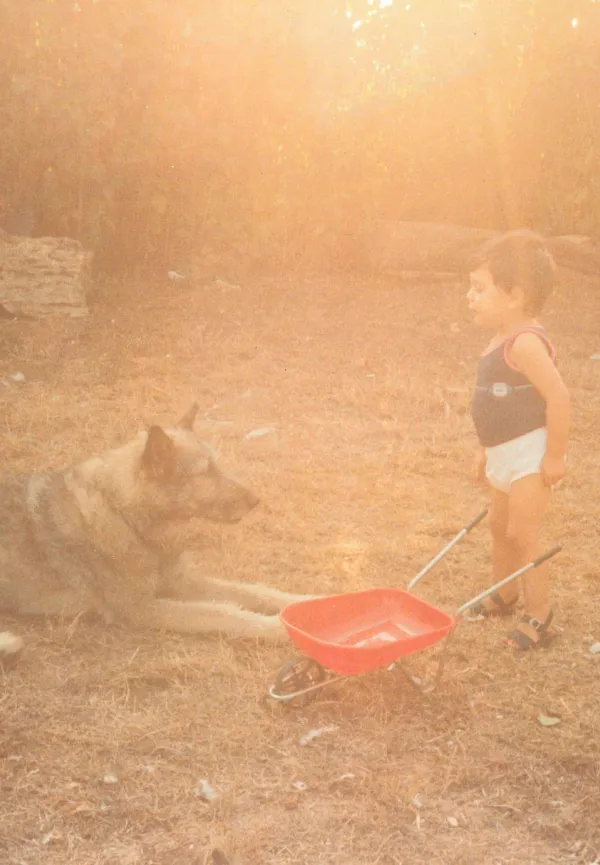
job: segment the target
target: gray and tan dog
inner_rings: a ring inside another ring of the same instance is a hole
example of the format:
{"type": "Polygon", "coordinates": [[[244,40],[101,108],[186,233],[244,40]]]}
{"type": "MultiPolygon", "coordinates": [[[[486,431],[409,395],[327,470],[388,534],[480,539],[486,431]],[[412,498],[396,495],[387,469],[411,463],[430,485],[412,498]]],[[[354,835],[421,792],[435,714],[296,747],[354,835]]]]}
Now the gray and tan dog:
{"type": "Polygon", "coordinates": [[[229,637],[257,637],[271,642],[286,638],[277,614],[284,606],[305,596],[284,593],[261,585],[222,580],[194,574],[184,550],[173,565],[173,556],[165,557],[156,541],[165,525],[198,517],[229,523],[237,522],[260,502],[257,496],[219,470],[208,447],[197,439],[192,431],[197,405],[173,429],[154,426],[123,447],[112,450],[60,472],[20,477],[0,476],[0,608],[16,614],[74,616],[92,611],[131,628],[166,629],[183,633],[219,632],[229,637]],[[178,587],[186,590],[177,597],[178,587]]]}

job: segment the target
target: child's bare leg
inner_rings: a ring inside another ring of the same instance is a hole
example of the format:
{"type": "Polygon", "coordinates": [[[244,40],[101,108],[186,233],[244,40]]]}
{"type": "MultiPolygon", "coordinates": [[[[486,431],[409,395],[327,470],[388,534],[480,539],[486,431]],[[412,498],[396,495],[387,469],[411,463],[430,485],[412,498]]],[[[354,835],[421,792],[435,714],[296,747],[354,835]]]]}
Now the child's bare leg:
{"type": "MultiPolygon", "coordinates": [[[[492,555],[493,583],[499,582],[515,570],[513,566],[514,560],[514,545],[508,535],[509,515],[509,496],[491,487],[491,503],[488,520],[492,541],[491,549],[492,555]]],[[[473,607],[473,614],[486,617],[498,615],[510,615],[518,598],[518,587],[514,582],[494,592],[473,607]]]]}
{"type": "MultiPolygon", "coordinates": [[[[492,495],[488,518],[492,541],[492,564],[494,583],[499,582],[517,569],[515,545],[509,534],[509,496],[492,487],[492,495]]],[[[519,590],[517,585],[514,581],[501,589],[497,592],[508,605],[514,603],[518,597],[519,590]]]]}
{"type": "MultiPolygon", "coordinates": [[[[508,535],[514,547],[514,565],[516,569],[524,566],[542,553],[540,534],[541,524],[547,507],[550,490],[544,485],[541,474],[531,474],[513,483],[509,497],[509,512],[508,535]]],[[[548,579],[549,569],[547,561],[522,577],[525,613],[541,622],[545,622],[550,611],[548,599],[548,579]]]]}

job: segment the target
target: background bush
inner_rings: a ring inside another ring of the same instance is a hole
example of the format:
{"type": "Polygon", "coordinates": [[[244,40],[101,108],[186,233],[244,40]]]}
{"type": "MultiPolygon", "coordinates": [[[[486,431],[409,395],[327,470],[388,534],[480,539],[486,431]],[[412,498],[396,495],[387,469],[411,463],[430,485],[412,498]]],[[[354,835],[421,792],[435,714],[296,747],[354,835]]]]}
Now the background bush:
{"type": "Polygon", "coordinates": [[[193,255],[210,267],[226,261],[239,267],[264,269],[305,263],[342,231],[351,234],[377,218],[440,221],[499,228],[526,223],[552,233],[600,234],[600,54],[600,3],[587,0],[357,0],[23,0],[0,0],[0,218],[5,225],[31,217],[34,233],[70,234],[96,250],[99,269],[179,267],[193,255]]]}

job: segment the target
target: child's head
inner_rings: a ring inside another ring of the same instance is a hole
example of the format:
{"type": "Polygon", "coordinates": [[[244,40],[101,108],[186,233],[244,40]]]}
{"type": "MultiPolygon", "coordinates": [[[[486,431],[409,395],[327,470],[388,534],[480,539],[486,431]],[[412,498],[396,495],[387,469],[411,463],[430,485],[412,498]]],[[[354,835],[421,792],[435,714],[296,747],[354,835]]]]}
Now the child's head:
{"type": "Polygon", "coordinates": [[[471,271],[486,270],[490,275],[495,286],[506,294],[511,295],[516,287],[522,291],[522,309],[525,314],[535,316],[541,311],[554,285],[556,274],[556,266],[545,245],[544,238],[532,231],[523,229],[508,232],[486,243],[472,262],[471,271]]]}

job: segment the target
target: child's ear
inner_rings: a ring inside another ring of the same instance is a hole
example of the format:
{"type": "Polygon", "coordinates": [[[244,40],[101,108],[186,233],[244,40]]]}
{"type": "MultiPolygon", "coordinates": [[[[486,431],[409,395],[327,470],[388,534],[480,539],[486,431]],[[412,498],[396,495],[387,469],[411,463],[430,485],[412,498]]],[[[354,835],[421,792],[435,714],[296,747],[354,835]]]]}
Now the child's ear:
{"type": "Polygon", "coordinates": [[[519,308],[523,308],[525,304],[525,293],[519,285],[515,285],[512,289],[509,294],[509,302],[511,307],[516,309],[519,308]]]}

